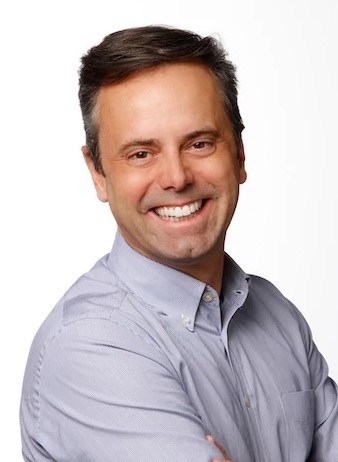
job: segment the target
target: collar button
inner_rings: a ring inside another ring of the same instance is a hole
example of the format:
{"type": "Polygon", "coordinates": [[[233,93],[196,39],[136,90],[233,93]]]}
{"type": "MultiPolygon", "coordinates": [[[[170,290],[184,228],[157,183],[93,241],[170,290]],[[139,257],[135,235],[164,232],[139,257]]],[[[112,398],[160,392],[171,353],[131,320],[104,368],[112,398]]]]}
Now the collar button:
{"type": "Polygon", "coordinates": [[[205,302],[210,302],[214,299],[214,295],[211,292],[207,291],[203,293],[202,298],[205,302]]]}

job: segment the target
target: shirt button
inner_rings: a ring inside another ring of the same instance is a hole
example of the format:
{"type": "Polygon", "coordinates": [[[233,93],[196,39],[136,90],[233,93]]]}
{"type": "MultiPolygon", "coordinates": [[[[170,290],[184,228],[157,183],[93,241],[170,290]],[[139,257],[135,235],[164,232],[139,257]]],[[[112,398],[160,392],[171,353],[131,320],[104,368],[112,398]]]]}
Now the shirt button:
{"type": "Polygon", "coordinates": [[[244,398],[245,406],[248,408],[252,407],[251,406],[251,400],[249,395],[245,395],[244,398]]]}
{"type": "Polygon", "coordinates": [[[181,316],[182,322],[182,324],[186,327],[191,325],[192,319],[188,316],[182,314],[181,316]]]}
{"type": "Polygon", "coordinates": [[[210,292],[207,291],[203,293],[202,298],[205,302],[210,302],[214,299],[214,295],[210,292]]]}

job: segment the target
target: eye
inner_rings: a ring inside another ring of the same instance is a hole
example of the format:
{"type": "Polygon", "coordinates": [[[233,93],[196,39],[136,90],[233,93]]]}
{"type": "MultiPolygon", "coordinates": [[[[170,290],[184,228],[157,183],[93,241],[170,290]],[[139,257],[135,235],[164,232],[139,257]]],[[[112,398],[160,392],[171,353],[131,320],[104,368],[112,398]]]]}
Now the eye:
{"type": "Polygon", "coordinates": [[[211,143],[206,141],[198,141],[194,143],[193,146],[196,149],[202,149],[207,147],[210,146],[211,143]]]}
{"type": "Polygon", "coordinates": [[[197,140],[193,142],[187,147],[188,152],[192,153],[190,154],[195,154],[199,156],[207,156],[213,153],[216,147],[216,142],[212,140],[197,140]]]}
{"type": "Polygon", "coordinates": [[[143,151],[142,150],[132,153],[127,157],[128,163],[135,165],[141,165],[149,163],[153,158],[154,156],[151,152],[147,151],[143,151]]]}
{"type": "Polygon", "coordinates": [[[150,152],[144,151],[140,151],[136,153],[134,153],[131,157],[131,158],[140,159],[144,159],[148,158],[150,154],[148,153],[150,152]]]}

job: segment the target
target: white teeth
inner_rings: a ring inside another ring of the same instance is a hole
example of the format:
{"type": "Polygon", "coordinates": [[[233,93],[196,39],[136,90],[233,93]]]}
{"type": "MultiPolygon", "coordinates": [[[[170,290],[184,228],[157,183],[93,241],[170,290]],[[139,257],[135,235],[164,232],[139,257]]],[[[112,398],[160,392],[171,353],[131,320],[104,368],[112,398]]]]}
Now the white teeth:
{"type": "Polygon", "coordinates": [[[195,204],[194,203],[190,205],[189,208],[191,213],[194,213],[196,210],[195,204]]]}
{"type": "Polygon", "coordinates": [[[154,209],[156,213],[157,214],[162,217],[175,217],[177,218],[186,217],[196,212],[201,208],[202,204],[202,200],[200,200],[189,204],[187,204],[181,207],[180,206],[172,207],[159,207],[154,209]]]}
{"type": "Polygon", "coordinates": [[[190,209],[191,208],[187,205],[185,205],[184,207],[183,205],[182,212],[183,216],[187,216],[191,214],[190,209]]]}
{"type": "Polygon", "coordinates": [[[183,209],[180,207],[175,207],[174,211],[175,215],[175,217],[179,218],[183,216],[183,209]]]}

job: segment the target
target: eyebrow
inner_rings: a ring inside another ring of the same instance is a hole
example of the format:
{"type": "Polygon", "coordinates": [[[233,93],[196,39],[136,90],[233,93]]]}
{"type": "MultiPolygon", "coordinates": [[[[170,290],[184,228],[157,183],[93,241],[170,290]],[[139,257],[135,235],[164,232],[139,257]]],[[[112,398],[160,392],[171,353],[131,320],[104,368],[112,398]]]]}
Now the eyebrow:
{"type": "Polygon", "coordinates": [[[204,136],[211,136],[216,139],[221,137],[219,130],[210,128],[202,128],[204,129],[197,130],[190,133],[183,137],[183,141],[186,142],[199,137],[204,136]]]}
{"type": "Polygon", "coordinates": [[[153,146],[160,143],[159,142],[159,141],[155,139],[151,138],[149,139],[133,139],[122,145],[119,149],[119,153],[120,155],[127,150],[134,147],[138,147],[142,146],[147,147],[153,146]]]}
{"type": "MultiPolygon", "coordinates": [[[[133,139],[123,144],[119,149],[119,154],[122,155],[126,151],[134,147],[149,147],[161,144],[160,143],[159,140],[154,138],[144,139],[133,139]]],[[[189,133],[187,135],[183,136],[182,143],[183,144],[196,138],[203,136],[211,136],[216,139],[221,137],[219,130],[206,127],[189,133]]]]}

